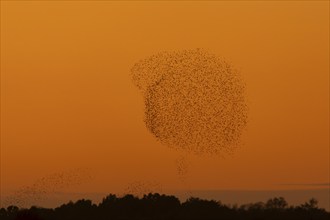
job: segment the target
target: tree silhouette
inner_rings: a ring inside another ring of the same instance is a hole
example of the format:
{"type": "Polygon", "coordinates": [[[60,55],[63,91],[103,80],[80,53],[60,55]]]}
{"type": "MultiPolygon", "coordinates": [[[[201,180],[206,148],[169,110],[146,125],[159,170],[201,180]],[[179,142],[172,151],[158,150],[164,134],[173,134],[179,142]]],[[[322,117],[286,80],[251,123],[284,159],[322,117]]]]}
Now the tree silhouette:
{"type": "Polygon", "coordinates": [[[3,220],[143,220],[152,220],[156,219],[165,220],[208,220],[217,219],[240,220],[311,220],[330,220],[330,213],[325,210],[318,207],[318,203],[316,199],[311,199],[303,204],[298,206],[289,206],[285,199],[281,197],[271,198],[265,202],[261,202],[246,204],[239,207],[236,205],[232,206],[226,205],[214,200],[208,200],[192,197],[181,203],[175,196],[155,193],[149,193],[140,198],[129,194],[122,197],[118,197],[113,194],[106,196],[98,205],[93,204],[91,200],[82,199],[75,202],[71,201],[54,209],[41,208],[34,206],[28,209],[21,209],[16,206],[10,206],[6,209],[0,208],[0,219],[3,220]]]}
{"type": "Polygon", "coordinates": [[[285,209],[288,205],[288,204],[283,197],[278,197],[280,198],[274,197],[276,198],[270,199],[268,200],[266,204],[266,208],[271,209],[276,209],[281,210],[285,209]]]}

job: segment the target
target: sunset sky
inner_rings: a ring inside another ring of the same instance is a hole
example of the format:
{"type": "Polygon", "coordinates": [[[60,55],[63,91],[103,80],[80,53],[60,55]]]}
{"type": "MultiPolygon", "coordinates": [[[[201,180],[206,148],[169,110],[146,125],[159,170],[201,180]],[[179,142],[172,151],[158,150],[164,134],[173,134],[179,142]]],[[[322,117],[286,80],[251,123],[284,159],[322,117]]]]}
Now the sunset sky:
{"type": "Polygon", "coordinates": [[[96,192],[100,193],[121,192],[132,182],[155,182],[165,190],[227,190],[275,190],[329,187],[329,102],[329,1],[274,1],[270,2],[254,1],[217,2],[185,1],[175,2],[59,1],[1,1],[1,197],[5,196],[23,187],[32,185],[40,179],[53,173],[70,172],[75,169],[86,169],[91,178],[74,187],[68,186],[57,190],[61,191],[86,193],[96,192]],[[248,124],[243,135],[240,148],[231,155],[209,157],[194,155],[185,155],[188,165],[188,172],[184,182],[178,176],[175,160],[183,156],[181,152],[175,151],[159,143],[145,127],[143,97],[130,79],[130,69],[139,60],[161,51],[173,51],[202,48],[229,60],[239,69],[246,84],[249,109],[248,124]]]}

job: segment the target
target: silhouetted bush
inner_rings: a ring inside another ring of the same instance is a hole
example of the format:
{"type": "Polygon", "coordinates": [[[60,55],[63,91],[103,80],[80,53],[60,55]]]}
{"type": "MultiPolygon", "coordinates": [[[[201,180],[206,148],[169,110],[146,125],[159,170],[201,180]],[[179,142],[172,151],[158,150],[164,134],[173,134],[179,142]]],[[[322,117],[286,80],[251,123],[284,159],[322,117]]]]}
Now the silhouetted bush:
{"type": "Polygon", "coordinates": [[[150,193],[141,198],[131,195],[126,195],[121,197],[111,194],[104,198],[98,205],[93,204],[91,200],[82,199],[75,202],[70,202],[54,209],[49,209],[32,206],[30,209],[21,209],[15,206],[10,206],[6,209],[0,208],[0,219],[3,220],[141,220],[163,220],[183,220],[187,219],[196,220],[209,220],[213,219],[238,220],[320,220],[330,220],[330,213],[323,209],[319,208],[315,199],[311,199],[305,203],[298,206],[289,206],[283,197],[269,199],[266,203],[260,202],[243,205],[239,207],[236,205],[233,206],[225,205],[218,201],[195,198],[190,198],[182,203],[174,196],[155,194],[150,193]]]}

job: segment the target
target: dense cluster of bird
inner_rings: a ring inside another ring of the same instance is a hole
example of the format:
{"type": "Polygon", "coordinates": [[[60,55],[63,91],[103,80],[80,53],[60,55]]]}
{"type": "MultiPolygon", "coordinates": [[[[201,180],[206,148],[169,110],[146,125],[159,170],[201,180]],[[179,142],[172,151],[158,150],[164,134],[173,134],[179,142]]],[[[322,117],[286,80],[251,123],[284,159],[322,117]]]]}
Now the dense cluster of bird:
{"type": "Polygon", "coordinates": [[[25,207],[29,204],[36,204],[40,203],[45,200],[48,196],[61,190],[79,185],[84,182],[85,182],[91,178],[91,176],[87,170],[82,168],[74,169],[62,172],[54,173],[47,176],[41,178],[36,181],[31,185],[22,187],[14,192],[10,195],[4,201],[5,205],[10,205],[14,204],[20,207],[25,207]]]}
{"type": "Polygon", "coordinates": [[[174,52],[162,52],[137,62],[131,69],[131,75],[134,83],[141,91],[144,97],[145,111],[144,121],[149,131],[163,144],[172,148],[201,155],[210,155],[227,153],[231,153],[238,145],[242,132],[246,125],[247,121],[248,108],[245,96],[245,85],[238,71],[233,68],[228,62],[202,49],[193,49],[174,52]]]}

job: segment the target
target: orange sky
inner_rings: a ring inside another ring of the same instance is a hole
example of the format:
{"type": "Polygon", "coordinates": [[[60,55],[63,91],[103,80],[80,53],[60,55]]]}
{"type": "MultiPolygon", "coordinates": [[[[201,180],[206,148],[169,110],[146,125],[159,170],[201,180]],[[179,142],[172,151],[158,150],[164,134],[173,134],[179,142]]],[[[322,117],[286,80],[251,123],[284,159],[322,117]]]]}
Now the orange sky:
{"type": "Polygon", "coordinates": [[[296,1],[286,2],[126,2],[80,2],[70,1],[50,2],[1,1],[1,190],[4,194],[28,185],[49,174],[77,168],[86,168],[93,174],[91,180],[68,191],[85,192],[118,192],[133,181],[156,181],[166,189],[183,189],[187,186],[191,189],[275,189],[308,187],[286,184],[329,183],[329,2],[296,1]],[[178,179],[175,161],[181,154],[158,143],[145,127],[143,120],[143,98],[130,79],[129,70],[138,60],[161,51],[191,49],[202,48],[231,60],[241,71],[246,82],[250,112],[248,125],[240,147],[233,156],[211,158],[188,155],[189,169],[185,185],[178,179]]]}

